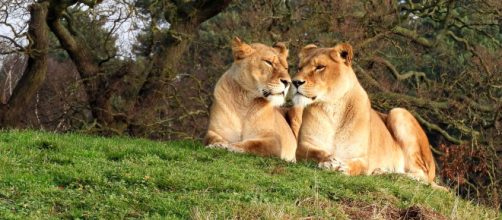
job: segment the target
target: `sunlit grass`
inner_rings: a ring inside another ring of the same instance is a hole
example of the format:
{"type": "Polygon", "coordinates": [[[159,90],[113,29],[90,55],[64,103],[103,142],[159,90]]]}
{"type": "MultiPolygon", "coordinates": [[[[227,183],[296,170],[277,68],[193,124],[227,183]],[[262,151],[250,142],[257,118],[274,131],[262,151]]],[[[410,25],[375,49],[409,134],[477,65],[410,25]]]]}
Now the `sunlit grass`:
{"type": "Polygon", "coordinates": [[[497,219],[498,212],[457,198],[451,193],[433,190],[429,187],[397,175],[348,177],[337,173],[321,171],[312,163],[290,164],[277,159],[235,154],[220,150],[204,148],[200,143],[187,141],[161,142],[140,139],[120,138],[107,138],[70,134],[63,135],[30,131],[0,131],[0,218],[15,219],[38,218],[99,218],[106,219],[129,218],[224,218],[239,217],[249,219],[264,218],[269,219],[307,217],[342,218],[352,217],[345,211],[348,204],[374,204],[378,211],[384,212],[386,207],[405,209],[412,206],[420,206],[449,218],[472,219],[497,219]]]}

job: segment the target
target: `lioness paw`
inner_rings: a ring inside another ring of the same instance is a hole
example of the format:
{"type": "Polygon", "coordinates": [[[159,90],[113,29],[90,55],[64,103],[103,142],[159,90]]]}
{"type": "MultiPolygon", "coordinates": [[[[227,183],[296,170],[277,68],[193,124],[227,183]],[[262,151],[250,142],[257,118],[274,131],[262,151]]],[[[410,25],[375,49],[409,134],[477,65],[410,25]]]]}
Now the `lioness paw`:
{"type": "Polygon", "coordinates": [[[413,173],[405,173],[405,174],[407,177],[419,182],[423,182],[424,180],[425,179],[421,178],[415,174],[413,173]]]}
{"type": "Polygon", "coordinates": [[[373,175],[382,175],[392,173],[391,171],[387,169],[377,168],[370,174],[373,175]]]}
{"type": "Polygon", "coordinates": [[[214,144],[210,144],[205,147],[210,148],[222,148],[227,150],[231,152],[243,153],[244,151],[241,149],[234,146],[230,144],[224,143],[216,143],[214,144]]]}
{"type": "Polygon", "coordinates": [[[280,158],[288,162],[292,163],[296,163],[296,158],[295,157],[291,158],[287,158],[283,157],[285,158],[280,158]]]}
{"type": "Polygon", "coordinates": [[[344,163],[339,161],[334,158],[330,158],[328,161],[320,162],[318,166],[319,168],[334,171],[339,171],[343,173],[348,175],[348,166],[344,163]]]}
{"type": "Polygon", "coordinates": [[[207,148],[222,148],[222,146],[221,145],[223,144],[210,144],[208,145],[204,146],[207,148]]]}

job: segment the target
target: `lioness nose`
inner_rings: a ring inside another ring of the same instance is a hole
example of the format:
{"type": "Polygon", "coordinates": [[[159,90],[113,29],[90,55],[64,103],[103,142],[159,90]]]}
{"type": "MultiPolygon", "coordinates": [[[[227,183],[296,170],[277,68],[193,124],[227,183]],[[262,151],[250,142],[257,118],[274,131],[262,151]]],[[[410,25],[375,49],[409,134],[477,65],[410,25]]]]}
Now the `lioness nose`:
{"type": "Polygon", "coordinates": [[[305,83],[305,81],[297,80],[293,80],[292,82],[295,87],[297,88],[305,83]]]}
{"type": "Polygon", "coordinates": [[[287,80],[281,79],[279,80],[285,85],[283,86],[287,87],[289,83],[287,80]]]}

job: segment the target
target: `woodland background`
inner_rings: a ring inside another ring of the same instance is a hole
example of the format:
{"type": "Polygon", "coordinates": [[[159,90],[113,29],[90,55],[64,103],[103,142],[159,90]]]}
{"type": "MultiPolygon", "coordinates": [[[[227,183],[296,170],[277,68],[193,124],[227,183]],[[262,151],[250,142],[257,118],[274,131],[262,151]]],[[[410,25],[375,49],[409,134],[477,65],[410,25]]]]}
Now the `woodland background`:
{"type": "Polygon", "coordinates": [[[355,49],[354,69],[361,82],[370,94],[374,108],[384,112],[394,107],[407,107],[417,118],[428,134],[438,163],[440,179],[461,196],[499,209],[502,197],[502,58],[502,2],[498,0],[338,0],[326,1],[288,0],[251,0],[247,1],[213,0],[186,1],[176,0],[0,0],[0,128],[26,128],[60,132],[77,132],[104,135],[123,135],[165,140],[202,138],[206,128],[212,90],[217,79],[228,68],[232,61],[229,44],[231,38],[238,36],[248,42],[261,42],[269,45],[278,41],[286,42],[290,50],[290,74],[295,75],[298,50],[310,43],[328,47],[340,42],[349,42],[355,49]]]}

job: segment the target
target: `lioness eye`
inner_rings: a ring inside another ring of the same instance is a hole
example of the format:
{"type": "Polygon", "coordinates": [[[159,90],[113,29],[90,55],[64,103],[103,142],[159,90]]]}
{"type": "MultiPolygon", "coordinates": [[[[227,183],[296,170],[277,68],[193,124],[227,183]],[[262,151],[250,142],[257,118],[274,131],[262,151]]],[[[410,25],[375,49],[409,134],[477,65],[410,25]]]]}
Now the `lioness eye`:
{"type": "Polygon", "coordinates": [[[326,66],[322,65],[318,65],[317,67],[316,65],[316,71],[320,71],[324,70],[326,66]]]}
{"type": "Polygon", "coordinates": [[[268,60],[264,60],[267,65],[272,66],[272,62],[268,60]]]}

